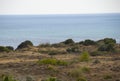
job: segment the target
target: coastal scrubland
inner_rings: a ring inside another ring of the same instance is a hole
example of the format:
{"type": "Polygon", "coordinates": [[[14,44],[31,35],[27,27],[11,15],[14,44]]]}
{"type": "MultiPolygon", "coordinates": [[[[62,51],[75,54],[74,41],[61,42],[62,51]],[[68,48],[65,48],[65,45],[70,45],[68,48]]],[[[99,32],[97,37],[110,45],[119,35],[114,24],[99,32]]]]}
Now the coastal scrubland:
{"type": "Polygon", "coordinates": [[[95,41],[93,40],[87,39],[83,41],[77,42],[71,39],[68,39],[59,43],[51,44],[47,43],[38,45],[39,46],[34,46],[32,42],[28,40],[25,41],[18,45],[16,49],[11,46],[0,46],[0,81],[120,81],[120,44],[115,42],[117,41],[116,40],[111,38],[106,38],[99,40],[95,41]]]}

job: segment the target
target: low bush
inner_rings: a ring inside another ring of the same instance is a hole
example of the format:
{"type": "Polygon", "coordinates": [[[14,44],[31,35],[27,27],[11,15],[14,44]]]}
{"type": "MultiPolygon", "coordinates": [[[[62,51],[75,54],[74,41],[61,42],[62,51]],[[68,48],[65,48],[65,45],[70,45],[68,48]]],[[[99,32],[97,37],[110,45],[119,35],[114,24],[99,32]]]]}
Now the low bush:
{"type": "Polygon", "coordinates": [[[76,68],[74,69],[69,72],[68,71],[68,76],[77,78],[81,76],[82,74],[81,68],[76,68]]]}
{"type": "Polygon", "coordinates": [[[99,46],[98,51],[103,51],[114,52],[115,50],[115,48],[116,40],[111,38],[106,38],[102,40],[99,40],[98,42],[99,46]]]}
{"type": "Polygon", "coordinates": [[[81,61],[84,62],[82,61],[88,62],[90,60],[90,56],[88,52],[83,52],[80,56],[80,61],[81,61]]]}
{"type": "Polygon", "coordinates": [[[49,77],[49,78],[44,81],[60,81],[55,77],[49,77]]]}
{"type": "Polygon", "coordinates": [[[105,54],[103,52],[99,51],[93,51],[95,52],[91,52],[90,55],[93,56],[99,56],[105,54]]]}
{"type": "Polygon", "coordinates": [[[88,67],[82,67],[81,70],[83,73],[87,73],[90,72],[90,68],[88,67]]]}
{"type": "Polygon", "coordinates": [[[47,43],[43,44],[40,44],[39,47],[51,47],[51,44],[47,43]]]}
{"type": "Polygon", "coordinates": [[[55,43],[57,44],[53,44],[50,46],[57,48],[61,47],[65,47],[67,46],[63,43],[55,43]]]}
{"type": "Polygon", "coordinates": [[[95,45],[97,43],[95,41],[87,39],[88,40],[85,40],[83,44],[87,46],[90,45],[95,45]]]}
{"type": "Polygon", "coordinates": [[[7,75],[2,75],[0,79],[2,81],[18,81],[16,80],[11,76],[7,75]]]}
{"type": "Polygon", "coordinates": [[[34,45],[33,44],[31,41],[27,40],[23,42],[19,45],[18,45],[17,49],[27,48],[34,45]]]}
{"type": "Polygon", "coordinates": [[[111,38],[107,38],[103,39],[105,44],[116,44],[116,40],[111,38]]]}
{"type": "Polygon", "coordinates": [[[26,81],[34,81],[32,77],[28,76],[26,77],[26,81]]]}
{"type": "Polygon", "coordinates": [[[79,47],[74,47],[66,49],[67,52],[70,53],[81,53],[81,51],[79,47]]]}
{"type": "Polygon", "coordinates": [[[100,40],[99,40],[96,42],[100,45],[104,44],[108,44],[113,43],[111,44],[116,44],[116,40],[111,38],[105,38],[100,40]]]}
{"type": "Polygon", "coordinates": [[[111,52],[115,51],[114,45],[112,44],[103,44],[105,45],[101,45],[98,49],[98,51],[106,51],[111,52]]]}
{"type": "Polygon", "coordinates": [[[79,44],[84,44],[84,41],[80,41],[79,44]]]}
{"type": "Polygon", "coordinates": [[[77,81],[87,81],[87,79],[83,77],[81,77],[76,80],[77,81]]]}
{"type": "Polygon", "coordinates": [[[45,54],[49,54],[51,50],[47,49],[39,49],[38,52],[41,53],[45,54]]]}
{"type": "Polygon", "coordinates": [[[48,65],[47,68],[49,70],[56,71],[56,70],[55,66],[51,65],[48,65]]]}
{"type": "Polygon", "coordinates": [[[97,64],[101,63],[100,60],[97,59],[93,61],[93,64],[97,64]]]}
{"type": "Polygon", "coordinates": [[[109,80],[107,79],[112,79],[112,76],[110,75],[104,75],[104,79],[109,80]]]}
{"type": "Polygon", "coordinates": [[[75,43],[72,39],[68,39],[63,42],[65,44],[74,44],[75,43]]]}
{"type": "Polygon", "coordinates": [[[0,46],[0,52],[9,52],[11,51],[7,48],[3,46],[0,46]]]}
{"type": "Polygon", "coordinates": [[[66,51],[58,50],[51,50],[51,52],[50,50],[48,54],[51,55],[64,54],[68,53],[66,51]]]}
{"type": "Polygon", "coordinates": [[[49,55],[53,56],[51,55],[56,55],[60,52],[54,51],[50,51],[49,54],[49,55]]]}
{"type": "Polygon", "coordinates": [[[64,66],[68,65],[68,62],[60,60],[59,60],[52,58],[46,58],[41,60],[40,60],[36,63],[41,64],[46,64],[50,65],[48,64],[53,65],[57,65],[64,66]]]}
{"type": "Polygon", "coordinates": [[[14,51],[14,48],[11,46],[6,46],[6,48],[12,51],[14,51]]]}
{"type": "Polygon", "coordinates": [[[47,81],[56,81],[58,80],[54,77],[51,77],[46,80],[47,81]]]}
{"type": "Polygon", "coordinates": [[[66,50],[60,50],[62,49],[59,50],[55,48],[56,49],[52,48],[54,49],[50,48],[45,48],[37,50],[41,53],[52,55],[63,54],[67,54],[66,50]]]}
{"type": "Polygon", "coordinates": [[[79,42],[79,44],[82,44],[86,46],[91,45],[96,45],[96,42],[92,40],[88,39],[87,40],[79,42]]]}
{"type": "Polygon", "coordinates": [[[80,68],[76,68],[71,70],[68,74],[70,77],[74,77],[77,78],[81,76],[82,76],[83,73],[87,73],[90,72],[90,68],[86,67],[82,67],[80,68]]]}

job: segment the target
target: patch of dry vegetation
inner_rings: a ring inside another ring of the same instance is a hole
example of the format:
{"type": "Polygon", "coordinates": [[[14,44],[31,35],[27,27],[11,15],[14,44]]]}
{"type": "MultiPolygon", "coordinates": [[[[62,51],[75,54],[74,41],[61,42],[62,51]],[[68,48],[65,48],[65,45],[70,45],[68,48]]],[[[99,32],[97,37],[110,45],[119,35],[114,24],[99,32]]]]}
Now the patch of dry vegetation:
{"type": "Polygon", "coordinates": [[[37,62],[37,63],[41,65],[41,64],[46,65],[44,64],[50,65],[48,64],[53,65],[57,65],[64,66],[68,65],[68,62],[60,60],[59,60],[52,58],[44,58],[46,59],[42,59],[37,62]]]}

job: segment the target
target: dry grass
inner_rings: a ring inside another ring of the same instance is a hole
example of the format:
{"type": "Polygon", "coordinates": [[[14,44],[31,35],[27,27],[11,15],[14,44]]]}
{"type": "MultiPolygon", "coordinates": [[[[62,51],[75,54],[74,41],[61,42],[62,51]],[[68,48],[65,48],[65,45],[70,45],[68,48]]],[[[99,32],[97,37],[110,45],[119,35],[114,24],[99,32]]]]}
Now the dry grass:
{"type": "MultiPolygon", "coordinates": [[[[33,80],[38,81],[44,80],[51,76],[51,77],[55,77],[61,80],[62,81],[80,81],[80,79],[85,78],[85,80],[94,81],[106,81],[106,79],[109,80],[113,81],[120,80],[119,76],[120,74],[120,60],[117,58],[120,58],[119,54],[110,55],[100,56],[90,56],[90,59],[92,59],[88,62],[82,62],[78,60],[80,56],[79,54],[60,54],[54,55],[52,59],[54,58],[54,59],[62,61],[67,62],[70,64],[66,66],[61,66],[49,64],[44,64],[40,65],[36,63],[38,62],[36,61],[48,58],[50,58],[50,55],[46,54],[39,53],[37,48],[34,48],[34,50],[28,51],[19,51],[7,53],[0,53],[0,75],[3,74],[8,74],[13,75],[17,79],[22,81],[26,81],[26,77],[31,76],[32,76],[33,80]],[[94,63],[94,62],[96,59],[100,61],[100,63],[94,63]],[[106,75],[103,75],[104,74],[106,75]]],[[[49,47],[50,50],[57,50],[57,48],[51,48],[49,47]]],[[[61,51],[65,51],[66,48],[61,48],[60,52],[61,51]]],[[[49,48],[38,48],[41,50],[45,49],[46,50],[49,48]]],[[[57,61],[56,64],[58,64],[57,61]]],[[[58,50],[60,49],[59,47],[58,50]]]]}

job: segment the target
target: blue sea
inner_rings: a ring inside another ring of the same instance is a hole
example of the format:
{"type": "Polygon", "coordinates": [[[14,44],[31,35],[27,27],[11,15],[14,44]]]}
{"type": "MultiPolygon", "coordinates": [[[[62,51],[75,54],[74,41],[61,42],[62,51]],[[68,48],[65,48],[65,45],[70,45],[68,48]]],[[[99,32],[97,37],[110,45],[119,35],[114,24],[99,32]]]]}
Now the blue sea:
{"type": "Polygon", "coordinates": [[[42,43],[57,43],[65,40],[69,38],[71,38],[76,42],[87,39],[97,40],[109,37],[109,38],[113,38],[116,39],[120,44],[120,14],[116,13],[117,14],[74,14],[56,15],[0,15],[0,46],[12,46],[16,48],[21,42],[26,40],[30,40],[32,41],[34,45],[38,45],[42,43]]]}

